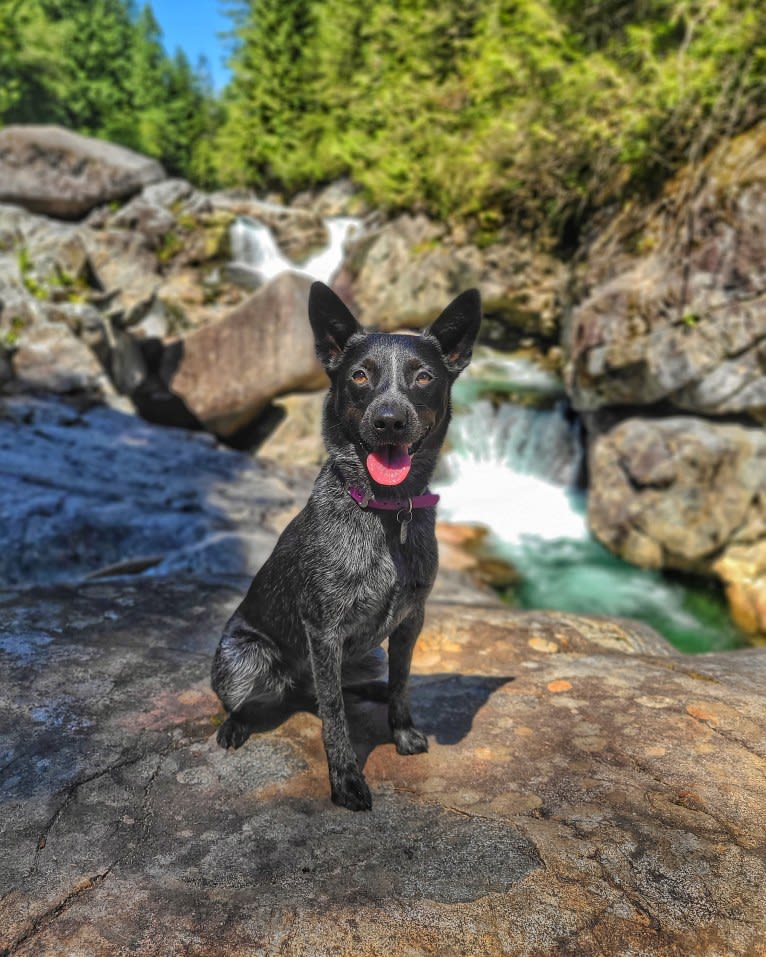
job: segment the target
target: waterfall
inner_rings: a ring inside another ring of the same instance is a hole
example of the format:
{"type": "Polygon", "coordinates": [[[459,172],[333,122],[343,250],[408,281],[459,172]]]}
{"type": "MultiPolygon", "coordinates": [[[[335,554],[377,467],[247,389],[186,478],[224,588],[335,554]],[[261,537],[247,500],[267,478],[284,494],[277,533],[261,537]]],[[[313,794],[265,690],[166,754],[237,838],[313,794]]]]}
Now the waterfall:
{"type": "Polygon", "coordinates": [[[498,540],[515,547],[527,539],[572,539],[580,541],[588,535],[582,512],[577,507],[574,486],[580,471],[581,451],[578,432],[565,418],[560,407],[544,410],[506,403],[496,407],[481,399],[462,411],[459,407],[450,430],[450,448],[442,458],[442,490],[451,521],[483,524],[490,528],[498,540]]]}
{"type": "Polygon", "coordinates": [[[435,488],[441,495],[440,518],[455,522],[481,525],[489,529],[488,549],[514,566],[522,580],[512,596],[514,604],[524,607],[645,620],[683,651],[703,651],[736,646],[742,639],[728,617],[720,596],[702,584],[694,586],[667,578],[659,572],[639,569],[617,559],[591,537],[586,524],[586,492],[577,486],[582,464],[582,439],[576,424],[567,417],[565,402],[550,399],[561,387],[549,374],[525,360],[484,353],[469,369],[470,374],[455,385],[455,411],[435,488]],[[481,395],[502,393],[546,398],[547,408],[488,400],[481,395]]]}
{"type": "Polygon", "coordinates": [[[332,217],[324,221],[329,237],[328,245],[301,264],[294,263],[283,254],[275,240],[271,230],[263,223],[249,217],[241,216],[232,225],[230,235],[233,265],[239,270],[252,275],[258,281],[267,281],[288,270],[307,275],[314,279],[329,283],[342,263],[346,243],[353,234],[361,229],[361,221],[353,217],[332,217]]]}
{"type": "Polygon", "coordinates": [[[239,217],[232,225],[230,235],[232,258],[235,263],[256,272],[262,280],[268,280],[285,271],[295,268],[294,264],[284,256],[278,246],[270,229],[264,224],[248,217],[239,217]]]}

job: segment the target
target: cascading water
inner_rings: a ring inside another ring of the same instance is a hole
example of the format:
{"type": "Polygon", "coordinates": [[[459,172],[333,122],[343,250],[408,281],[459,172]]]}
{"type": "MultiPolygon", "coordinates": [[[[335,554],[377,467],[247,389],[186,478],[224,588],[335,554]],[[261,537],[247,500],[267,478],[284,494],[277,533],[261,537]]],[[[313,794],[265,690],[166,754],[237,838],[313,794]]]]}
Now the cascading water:
{"type": "Polygon", "coordinates": [[[314,279],[329,283],[341,265],[346,241],[361,229],[361,221],[353,217],[336,217],[325,219],[329,237],[328,245],[302,264],[296,264],[286,257],[279,248],[269,227],[255,219],[241,216],[232,224],[230,236],[233,267],[251,273],[258,282],[268,281],[286,270],[304,274],[314,279]]]}
{"type": "Polygon", "coordinates": [[[740,645],[742,638],[729,619],[720,597],[701,586],[693,587],[668,579],[658,572],[640,570],[614,557],[590,536],[585,518],[586,494],[577,484],[581,469],[582,444],[576,423],[568,421],[565,404],[552,398],[561,386],[548,373],[521,359],[503,359],[484,352],[473,362],[464,381],[458,380],[454,392],[455,411],[436,489],[441,495],[440,516],[454,522],[480,524],[490,529],[489,549],[512,564],[522,578],[512,597],[515,604],[525,607],[639,619],[652,625],[683,651],[703,651],[740,645]],[[501,392],[544,398],[546,408],[484,400],[481,395],[501,392]]]}

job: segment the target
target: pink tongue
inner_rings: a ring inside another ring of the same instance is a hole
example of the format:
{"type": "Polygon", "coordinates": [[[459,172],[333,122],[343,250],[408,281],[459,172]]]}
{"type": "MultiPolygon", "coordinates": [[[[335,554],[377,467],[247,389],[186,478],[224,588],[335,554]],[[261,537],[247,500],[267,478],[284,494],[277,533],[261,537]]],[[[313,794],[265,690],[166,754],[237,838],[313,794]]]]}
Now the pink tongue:
{"type": "Polygon", "coordinates": [[[366,461],[366,466],[371,477],[378,484],[390,486],[397,485],[405,480],[410,471],[411,465],[411,457],[407,452],[406,446],[384,445],[369,454],[366,461]]]}

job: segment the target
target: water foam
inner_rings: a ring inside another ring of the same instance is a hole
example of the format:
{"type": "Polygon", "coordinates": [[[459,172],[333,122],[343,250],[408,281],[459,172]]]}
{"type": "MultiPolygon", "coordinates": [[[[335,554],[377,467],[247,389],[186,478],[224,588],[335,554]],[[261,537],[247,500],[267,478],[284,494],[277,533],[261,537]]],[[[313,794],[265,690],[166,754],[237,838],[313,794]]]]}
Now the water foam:
{"type": "Polygon", "coordinates": [[[278,245],[270,228],[258,220],[243,216],[238,218],[231,227],[230,238],[233,263],[254,273],[263,281],[267,281],[287,271],[293,271],[326,283],[330,282],[341,266],[347,241],[361,230],[361,221],[353,217],[332,217],[324,221],[329,237],[328,245],[301,264],[297,264],[284,255],[278,245]]]}

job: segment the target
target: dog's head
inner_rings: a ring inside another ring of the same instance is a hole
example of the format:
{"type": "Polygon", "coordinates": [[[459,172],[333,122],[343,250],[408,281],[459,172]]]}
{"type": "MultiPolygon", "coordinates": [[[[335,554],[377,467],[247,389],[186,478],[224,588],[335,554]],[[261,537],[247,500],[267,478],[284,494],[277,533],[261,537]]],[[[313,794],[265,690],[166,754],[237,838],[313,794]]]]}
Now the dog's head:
{"type": "Polygon", "coordinates": [[[395,485],[397,496],[418,494],[429,481],[450,417],[450,386],[468,364],[481,319],[479,291],[471,290],[461,293],[421,335],[366,333],[339,298],[322,282],[312,284],[309,301],[309,314],[318,356],[332,381],[324,412],[324,438],[331,456],[347,480],[366,487],[379,496],[395,485]]]}

